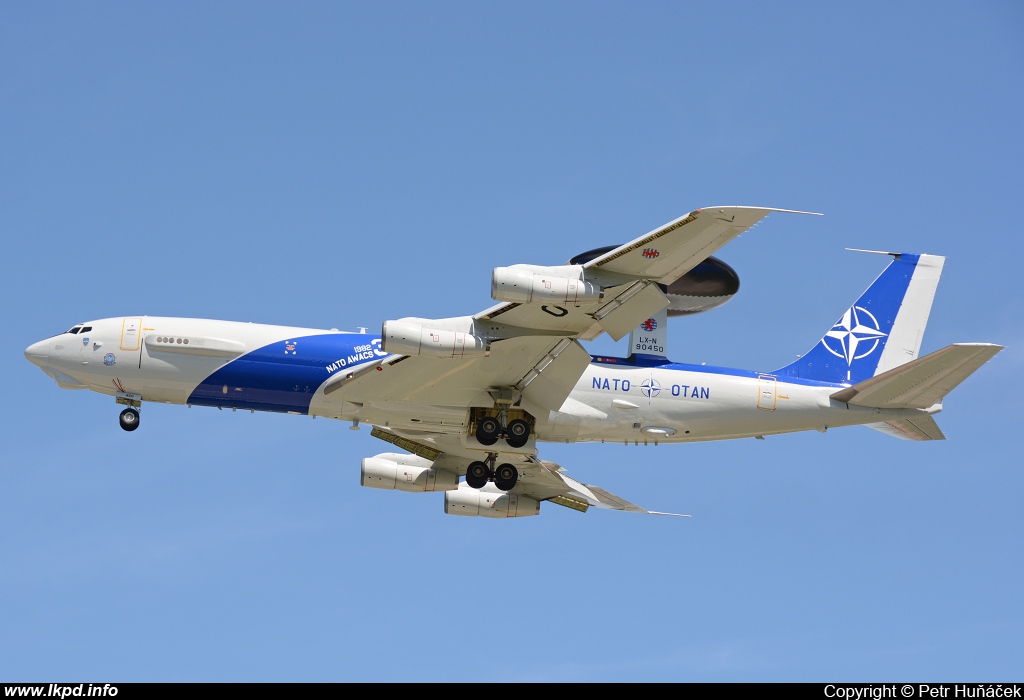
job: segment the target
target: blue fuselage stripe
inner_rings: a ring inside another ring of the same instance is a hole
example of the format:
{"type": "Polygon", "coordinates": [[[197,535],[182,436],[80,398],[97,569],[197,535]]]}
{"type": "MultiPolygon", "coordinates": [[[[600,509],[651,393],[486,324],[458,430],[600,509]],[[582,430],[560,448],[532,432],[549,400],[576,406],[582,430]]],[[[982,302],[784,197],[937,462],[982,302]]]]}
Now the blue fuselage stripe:
{"type": "Polygon", "coordinates": [[[190,404],[307,414],[313,396],[319,387],[335,373],[386,355],[379,350],[380,336],[331,333],[293,338],[268,345],[246,354],[225,365],[209,376],[193,391],[188,400],[190,404]]]}

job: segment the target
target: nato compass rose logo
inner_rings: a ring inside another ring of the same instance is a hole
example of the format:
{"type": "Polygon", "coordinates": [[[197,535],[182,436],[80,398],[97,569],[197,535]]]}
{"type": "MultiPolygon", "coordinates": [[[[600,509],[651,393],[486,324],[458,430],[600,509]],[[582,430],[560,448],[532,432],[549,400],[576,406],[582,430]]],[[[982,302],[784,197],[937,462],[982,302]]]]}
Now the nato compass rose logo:
{"type": "Polygon", "coordinates": [[[888,335],[879,329],[879,324],[875,316],[863,307],[855,306],[847,310],[839,321],[822,339],[822,343],[828,351],[837,356],[846,359],[847,363],[852,366],[853,361],[870,355],[877,347],[881,339],[888,335]]]}
{"type": "Polygon", "coordinates": [[[657,249],[649,248],[645,248],[642,253],[643,257],[650,259],[656,258],[661,254],[657,249]]]}
{"type": "Polygon", "coordinates": [[[285,347],[284,354],[290,354],[295,355],[297,351],[296,352],[297,342],[295,341],[289,340],[285,342],[285,347]]]}
{"type": "Polygon", "coordinates": [[[640,385],[641,393],[648,398],[655,398],[661,391],[660,383],[653,379],[647,379],[640,385]]]}
{"type": "Polygon", "coordinates": [[[657,329],[658,325],[656,320],[652,318],[649,318],[640,325],[641,329],[647,332],[652,332],[657,329]]]}

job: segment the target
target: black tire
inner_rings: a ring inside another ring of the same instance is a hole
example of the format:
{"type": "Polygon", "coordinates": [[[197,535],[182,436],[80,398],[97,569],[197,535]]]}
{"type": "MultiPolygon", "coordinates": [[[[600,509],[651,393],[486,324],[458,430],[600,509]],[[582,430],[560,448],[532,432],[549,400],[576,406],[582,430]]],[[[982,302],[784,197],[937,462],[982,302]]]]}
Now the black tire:
{"type": "Polygon", "coordinates": [[[476,433],[476,437],[479,443],[483,445],[488,446],[495,444],[500,437],[501,427],[499,422],[496,418],[490,417],[483,417],[478,423],[476,433]]]}
{"type": "Polygon", "coordinates": [[[497,488],[503,491],[510,491],[516,484],[519,476],[517,468],[510,464],[506,463],[498,466],[495,471],[495,484],[497,488]]]}
{"type": "Polygon", "coordinates": [[[466,477],[466,483],[473,488],[479,489],[486,485],[489,480],[491,475],[488,467],[484,462],[476,461],[470,464],[467,468],[466,477]]]}
{"type": "Polygon", "coordinates": [[[525,446],[529,440],[530,434],[530,424],[523,420],[516,419],[509,422],[506,431],[506,441],[510,447],[517,448],[525,446]]]}
{"type": "Polygon", "coordinates": [[[140,419],[139,412],[133,408],[126,408],[120,413],[119,422],[121,428],[126,431],[133,431],[138,428],[140,419]]]}

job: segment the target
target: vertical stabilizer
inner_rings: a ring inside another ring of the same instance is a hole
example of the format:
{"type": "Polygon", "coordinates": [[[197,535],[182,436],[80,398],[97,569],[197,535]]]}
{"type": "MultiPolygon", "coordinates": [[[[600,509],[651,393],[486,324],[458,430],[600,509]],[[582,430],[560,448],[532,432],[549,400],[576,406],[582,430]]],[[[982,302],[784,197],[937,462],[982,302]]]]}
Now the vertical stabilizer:
{"type": "Polygon", "coordinates": [[[668,309],[664,308],[633,329],[630,335],[630,359],[640,366],[653,366],[667,363],[667,327],[668,309]]]}
{"type": "Polygon", "coordinates": [[[921,254],[919,258],[910,283],[898,312],[888,339],[883,349],[874,373],[876,375],[894,368],[917,358],[944,263],[945,257],[921,254]]]}
{"type": "Polygon", "coordinates": [[[895,259],[810,351],[795,362],[778,370],[776,374],[837,383],[857,383],[917,358],[944,261],[942,256],[895,253],[895,259]]]}

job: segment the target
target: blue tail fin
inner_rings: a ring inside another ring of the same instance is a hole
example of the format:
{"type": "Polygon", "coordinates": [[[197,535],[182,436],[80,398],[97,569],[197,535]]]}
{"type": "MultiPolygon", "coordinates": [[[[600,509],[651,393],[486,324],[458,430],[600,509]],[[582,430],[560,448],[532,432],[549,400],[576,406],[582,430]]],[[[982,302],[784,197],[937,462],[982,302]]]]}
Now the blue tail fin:
{"type": "Polygon", "coordinates": [[[944,260],[941,256],[910,254],[895,254],[894,260],[812,349],[795,362],[776,371],[776,375],[797,377],[835,383],[857,383],[917,358],[944,260]]]}

